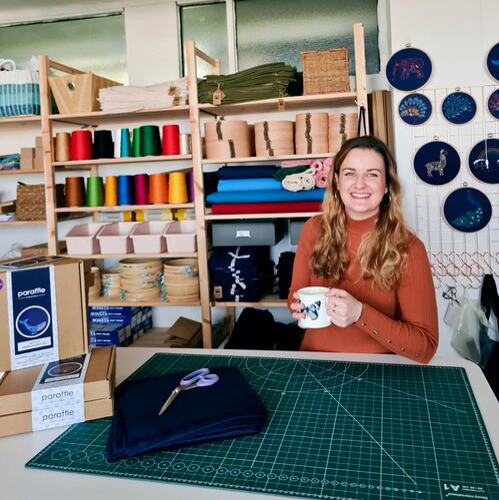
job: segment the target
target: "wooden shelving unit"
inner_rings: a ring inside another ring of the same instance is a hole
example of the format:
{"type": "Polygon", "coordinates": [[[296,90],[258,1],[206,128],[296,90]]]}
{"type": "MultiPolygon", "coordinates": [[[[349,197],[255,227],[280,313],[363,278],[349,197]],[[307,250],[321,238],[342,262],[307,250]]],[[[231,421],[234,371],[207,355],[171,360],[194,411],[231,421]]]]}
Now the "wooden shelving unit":
{"type": "Polygon", "coordinates": [[[22,169],[24,170],[18,169],[14,170],[0,170],[0,175],[16,175],[37,174],[41,174],[45,171],[41,170],[36,170],[34,169],[30,170],[22,169]]]}
{"type": "Polygon", "coordinates": [[[140,302],[136,302],[122,301],[119,299],[102,297],[96,300],[89,300],[88,306],[112,306],[135,307],[187,307],[200,306],[200,301],[182,302],[171,302],[160,300],[154,301],[140,302]]]}
{"type": "Polygon", "coordinates": [[[31,221],[0,221],[0,226],[19,226],[38,225],[44,225],[46,224],[46,220],[35,220],[31,221]]]}
{"type": "Polygon", "coordinates": [[[155,259],[166,258],[170,259],[177,258],[197,258],[198,254],[196,253],[129,253],[125,254],[78,254],[59,254],[59,256],[82,259],[83,260],[110,259],[141,259],[146,258],[155,259]]]}
{"type": "MultiPolygon", "coordinates": [[[[363,24],[354,24],[355,67],[355,91],[333,94],[287,97],[216,106],[198,102],[196,63],[198,57],[212,65],[214,75],[220,73],[220,63],[196,48],[193,42],[186,42],[186,56],[189,91],[189,105],[160,109],[113,113],[101,112],[61,114],[51,114],[48,74],[51,65],[70,73],[79,71],[52,62],[45,56],[39,56],[41,105],[41,116],[0,119],[0,125],[19,126],[40,124],[43,138],[44,178],[46,188],[47,220],[0,223],[6,225],[47,224],[49,251],[50,255],[66,255],[59,252],[58,237],[58,222],[75,217],[85,217],[101,212],[111,213],[138,210],[175,209],[194,209],[197,223],[197,253],[127,254],[71,255],[83,259],[162,258],[196,258],[198,262],[200,283],[200,300],[193,302],[176,302],[154,301],[144,304],[105,298],[90,301],[90,305],[152,306],[169,307],[201,307],[204,347],[213,347],[211,307],[226,307],[229,318],[234,316],[234,307],[287,307],[286,301],[274,296],[265,296],[258,302],[225,302],[213,301],[210,292],[208,265],[210,247],[206,231],[212,221],[246,219],[283,219],[306,218],[314,216],[317,212],[215,215],[206,210],[203,171],[204,167],[211,169],[218,166],[305,159],[327,158],[331,154],[207,159],[202,158],[201,117],[253,114],[264,114],[278,117],[280,112],[334,109],[340,107],[363,107],[368,111],[367,100],[363,24]],[[106,168],[137,164],[143,169],[147,165],[167,163],[166,170],[193,170],[195,197],[193,204],[132,205],[109,207],[57,207],[55,200],[55,170],[88,170],[96,176],[101,166],[106,168]],[[146,119],[184,120],[189,122],[192,141],[192,154],[186,155],[123,158],[60,162],[53,162],[53,123],[77,124],[95,126],[109,124],[125,123],[130,128],[134,122],[143,124],[146,119]]],[[[24,173],[42,173],[33,171],[24,173]]]]}

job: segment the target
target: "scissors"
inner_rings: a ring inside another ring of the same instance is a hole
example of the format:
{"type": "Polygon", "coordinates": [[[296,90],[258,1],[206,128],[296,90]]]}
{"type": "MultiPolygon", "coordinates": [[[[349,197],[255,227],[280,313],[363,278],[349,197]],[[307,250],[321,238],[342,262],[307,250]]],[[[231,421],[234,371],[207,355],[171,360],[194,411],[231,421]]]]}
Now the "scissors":
{"type": "Polygon", "coordinates": [[[173,402],[180,392],[199,387],[206,387],[212,385],[219,381],[219,376],[210,372],[209,368],[201,368],[190,373],[181,379],[180,385],[175,388],[165,402],[159,411],[158,416],[162,414],[173,402]]]}

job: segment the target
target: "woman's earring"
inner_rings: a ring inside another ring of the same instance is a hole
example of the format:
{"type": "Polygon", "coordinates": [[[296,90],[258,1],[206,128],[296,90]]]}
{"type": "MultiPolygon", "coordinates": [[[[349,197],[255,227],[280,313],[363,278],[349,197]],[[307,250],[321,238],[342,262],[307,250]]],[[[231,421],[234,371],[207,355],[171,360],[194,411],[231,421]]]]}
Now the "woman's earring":
{"type": "Polygon", "coordinates": [[[383,205],[388,206],[391,202],[392,200],[391,193],[388,191],[384,196],[382,201],[383,205]]]}
{"type": "Polygon", "coordinates": [[[336,202],[338,199],[338,191],[335,191],[334,194],[334,198],[336,202]]]}

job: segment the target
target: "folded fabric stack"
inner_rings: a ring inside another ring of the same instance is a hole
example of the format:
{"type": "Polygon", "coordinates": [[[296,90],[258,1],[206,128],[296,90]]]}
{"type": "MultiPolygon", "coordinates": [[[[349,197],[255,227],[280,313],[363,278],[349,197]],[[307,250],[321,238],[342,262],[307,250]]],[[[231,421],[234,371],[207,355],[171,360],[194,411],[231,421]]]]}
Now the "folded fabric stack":
{"type": "Polygon", "coordinates": [[[247,301],[252,302],[259,301],[263,295],[271,291],[274,278],[274,265],[269,256],[269,247],[224,247],[216,250],[214,254],[209,261],[209,269],[212,275],[212,283],[214,283],[214,296],[216,300],[235,302],[247,301]]]}
{"type": "Polygon", "coordinates": [[[315,189],[305,191],[293,192],[283,188],[283,184],[276,174],[284,170],[272,165],[252,166],[224,167],[218,171],[218,187],[216,192],[210,193],[207,197],[207,202],[212,204],[213,214],[234,214],[267,213],[301,212],[320,211],[325,189],[315,189]]]}
{"type": "Polygon", "coordinates": [[[171,373],[163,376],[133,381],[125,381],[117,390],[115,396],[115,409],[109,433],[106,452],[109,461],[135,456],[148,452],[182,447],[216,440],[239,437],[258,433],[266,423],[267,413],[260,399],[253,389],[245,380],[236,367],[222,367],[210,368],[211,372],[219,376],[218,382],[208,387],[200,387],[187,391],[181,392],[162,415],[157,415],[164,402],[187,373],[171,373]]]}
{"type": "Polygon", "coordinates": [[[209,75],[199,83],[198,89],[199,103],[213,103],[213,95],[218,91],[223,92],[222,104],[227,104],[248,101],[281,97],[292,95],[301,95],[300,83],[297,78],[296,68],[281,62],[261,65],[229,75],[209,75]]]}
{"type": "Polygon", "coordinates": [[[332,166],[333,160],[331,157],[324,160],[305,160],[285,161],[281,163],[281,169],[274,174],[274,178],[282,182],[283,189],[294,192],[305,190],[311,190],[315,188],[326,188],[328,174],[332,166]]]}
{"type": "Polygon", "coordinates": [[[149,110],[166,108],[174,106],[187,104],[188,100],[188,87],[187,78],[183,78],[179,80],[147,86],[117,86],[100,89],[99,94],[99,99],[101,110],[107,112],[132,112],[142,110],[149,110]]]}

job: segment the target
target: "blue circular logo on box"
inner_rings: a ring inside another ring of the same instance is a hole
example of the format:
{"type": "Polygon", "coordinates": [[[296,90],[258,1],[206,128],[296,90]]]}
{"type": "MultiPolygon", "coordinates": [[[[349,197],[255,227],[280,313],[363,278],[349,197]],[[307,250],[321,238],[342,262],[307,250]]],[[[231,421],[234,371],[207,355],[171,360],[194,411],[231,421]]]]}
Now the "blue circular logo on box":
{"type": "Polygon", "coordinates": [[[51,319],[47,310],[40,306],[35,306],[26,307],[16,318],[16,328],[20,335],[26,338],[31,339],[39,337],[49,328],[51,319]]]}
{"type": "Polygon", "coordinates": [[[413,48],[405,48],[392,55],[387,64],[386,69],[386,76],[390,84],[398,90],[407,92],[416,90],[424,86],[430,78],[432,70],[432,64],[427,54],[421,50],[413,48]]]}
{"type": "Polygon", "coordinates": [[[451,182],[458,174],[460,167],[460,160],[459,155],[455,148],[449,144],[441,141],[435,141],[423,145],[417,152],[414,158],[414,169],[419,178],[425,183],[433,185],[442,185],[451,182]]]}
{"type": "Polygon", "coordinates": [[[432,105],[429,99],[424,94],[415,93],[404,97],[399,104],[399,116],[407,124],[415,126],[423,124],[430,118],[432,111],[432,105]]]}
{"type": "Polygon", "coordinates": [[[467,93],[458,91],[460,92],[454,92],[448,95],[444,100],[442,104],[442,113],[445,119],[454,124],[459,125],[467,123],[472,120],[476,113],[477,108],[476,103],[472,96],[467,93]]]}
{"type": "Polygon", "coordinates": [[[448,223],[455,229],[461,232],[469,233],[478,231],[484,228],[490,221],[492,214],[492,206],[487,196],[479,190],[473,188],[465,187],[456,190],[449,194],[444,203],[444,216],[448,223]]]}

